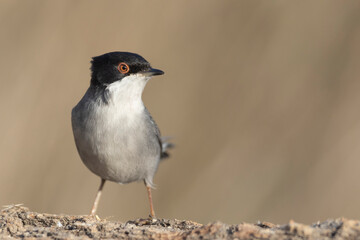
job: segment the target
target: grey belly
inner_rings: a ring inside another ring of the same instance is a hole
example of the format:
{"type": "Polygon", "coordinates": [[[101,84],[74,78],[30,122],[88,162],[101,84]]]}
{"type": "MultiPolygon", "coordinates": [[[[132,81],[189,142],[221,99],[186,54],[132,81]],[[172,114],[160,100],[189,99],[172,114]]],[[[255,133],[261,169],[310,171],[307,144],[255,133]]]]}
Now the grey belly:
{"type": "Polygon", "coordinates": [[[147,180],[150,184],[159,164],[160,154],[160,146],[156,135],[151,130],[151,124],[147,124],[146,119],[138,119],[130,124],[126,121],[120,121],[112,124],[103,119],[93,119],[86,124],[82,122],[73,124],[74,137],[79,154],[85,165],[94,173],[104,179],[120,183],[127,183],[140,180],[147,180]]]}

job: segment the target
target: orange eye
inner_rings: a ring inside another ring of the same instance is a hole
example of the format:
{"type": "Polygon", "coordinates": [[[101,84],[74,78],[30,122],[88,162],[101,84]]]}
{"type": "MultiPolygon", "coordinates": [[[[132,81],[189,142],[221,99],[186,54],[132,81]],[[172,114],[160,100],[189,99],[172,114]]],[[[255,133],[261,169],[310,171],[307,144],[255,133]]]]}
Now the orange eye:
{"type": "Polygon", "coordinates": [[[128,64],[122,62],[122,63],[119,64],[117,68],[120,73],[124,74],[128,73],[130,69],[128,65],[128,64]]]}

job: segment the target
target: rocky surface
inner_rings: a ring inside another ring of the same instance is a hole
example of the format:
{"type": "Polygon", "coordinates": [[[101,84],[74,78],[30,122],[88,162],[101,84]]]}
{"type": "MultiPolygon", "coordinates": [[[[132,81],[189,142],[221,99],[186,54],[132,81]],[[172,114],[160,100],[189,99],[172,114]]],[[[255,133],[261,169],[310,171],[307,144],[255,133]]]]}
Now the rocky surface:
{"type": "Polygon", "coordinates": [[[123,223],[114,221],[103,220],[87,216],[76,216],[60,215],[37,213],[29,211],[29,209],[20,205],[13,205],[2,208],[0,216],[0,239],[13,239],[17,238],[26,239],[32,239],[36,238],[47,239],[87,239],[91,238],[100,239],[197,239],[360,239],[360,222],[355,220],[341,219],[329,220],[311,225],[305,225],[291,221],[285,225],[277,225],[265,222],[259,222],[255,224],[242,223],[237,225],[229,225],[219,222],[212,223],[205,225],[190,221],[184,220],[176,220],[159,219],[155,220],[147,219],[139,219],[123,223]]]}

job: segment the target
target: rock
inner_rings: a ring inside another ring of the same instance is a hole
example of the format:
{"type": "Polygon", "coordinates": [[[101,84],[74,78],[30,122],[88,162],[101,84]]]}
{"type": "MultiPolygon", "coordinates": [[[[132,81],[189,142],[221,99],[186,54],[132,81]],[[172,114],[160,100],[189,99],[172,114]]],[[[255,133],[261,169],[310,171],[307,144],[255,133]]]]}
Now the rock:
{"type": "Polygon", "coordinates": [[[0,239],[22,239],[26,238],[31,239],[35,238],[48,239],[89,239],[93,238],[100,239],[190,239],[360,239],[360,222],[356,220],[350,220],[342,218],[320,222],[310,225],[305,225],[291,221],[287,224],[283,225],[278,225],[267,222],[259,222],[255,224],[243,223],[236,225],[230,225],[219,222],[212,223],[204,225],[191,221],[186,220],[150,219],[142,219],[132,220],[125,223],[103,220],[87,216],[77,216],[59,215],[30,212],[29,209],[20,205],[10,205],[1,210],[0,217],[0,239]]]}

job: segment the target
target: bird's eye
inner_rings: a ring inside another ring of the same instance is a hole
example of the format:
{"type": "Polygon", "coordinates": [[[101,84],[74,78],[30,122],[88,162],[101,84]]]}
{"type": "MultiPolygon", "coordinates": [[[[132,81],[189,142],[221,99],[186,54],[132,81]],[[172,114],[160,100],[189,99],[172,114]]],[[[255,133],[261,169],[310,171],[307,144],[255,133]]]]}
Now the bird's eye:
{"type": "Polygon", "coordinates": [[[122,62],[122,63],[119,64],[117,68],[120,73],[124,74],[128,73],[130,69],[128,65],[128,64],[122,62]]]}

